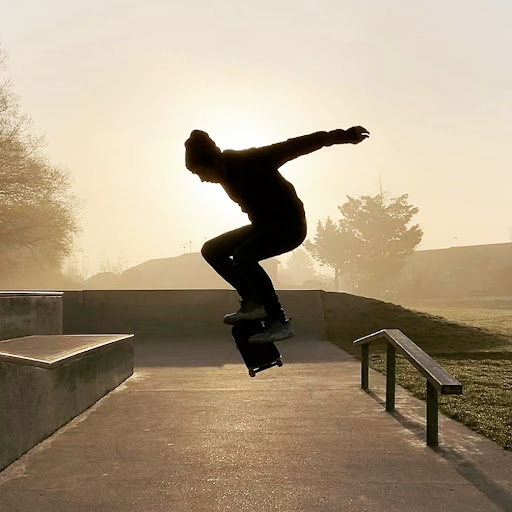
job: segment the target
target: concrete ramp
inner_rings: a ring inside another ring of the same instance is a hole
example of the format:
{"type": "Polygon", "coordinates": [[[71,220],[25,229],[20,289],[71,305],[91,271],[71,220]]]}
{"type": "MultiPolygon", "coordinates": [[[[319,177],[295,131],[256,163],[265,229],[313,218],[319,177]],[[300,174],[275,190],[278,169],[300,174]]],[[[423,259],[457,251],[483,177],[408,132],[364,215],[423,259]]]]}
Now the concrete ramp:
{"type": "Polygon", "coordinates": [[[323,304],[321,296],[323,292],[316,290],[307,290],[299,292],[295,290],[281,290],[279,293],[280,300],[288,316],[292,318],[292,323],[299,339],[316,340],[326,340],[326,328],[323,308],[323,304]]]}
{"type": "MultiPolygon", "coordinates": [[[[64,332],[72,333],[135,332],[138,338],[147,334],[153,337],[157,335],[190,340],[209,338],[225,338],[229,333],[229,326],[224,325],[222,321],[224,315],[237,310],[239,305],[237,293],[231,290],[105,290],[66,292],[64,296],[64,332]]],[[[325,339],[325,324],[321,296],[322,292],[315,290],[309,291],[279,290],[279,295],[287,314],[293,318],[293,323],[299,337],[311,339],[325,339]]]]}
{"type": "Polygon", "coordinates": [[[64,332],[72,334],[77,333],[89,333],[120,332],[121,326],[128,332],[136,333],[138,340],[156,336],[170,336],[173,340],[203,338],[221,338],[226,336],[226,327],[222,322],[223,316],[228,312],[236,310],[239,306],[236,293],[230,290],[87,290],[74,292],[66,292],[64,296],[64,332]]]}
{"type": "MultiPolygon", "coordinates": [[[[156,290],[88,291],[81,292],[66,292],[64,296],[64,331],[69,334],[119,332],[123,329],[136,335],[136,352],[145,364],[173,366],[199,366],[236,364],[242,362],[231,337],[231,327],[222,323],[224,314],[237,310],[239,304],[236,292],[229,290],[156,290]],[[207,339],[216,350],[203,350],[207,339]]],[[[292,352],[284,344],[281,350],[285,363],[320,360],[324,357],[324,352],[316,350],[311,341],[325,340],[326,330],[321,293],[317,290],[306,291],[280,290],[279,295],[283,306],[292,320],[297,335],[293,341],[309,342],[303,351],[302,344],[294,343],[296,347],[292,352]]]]}

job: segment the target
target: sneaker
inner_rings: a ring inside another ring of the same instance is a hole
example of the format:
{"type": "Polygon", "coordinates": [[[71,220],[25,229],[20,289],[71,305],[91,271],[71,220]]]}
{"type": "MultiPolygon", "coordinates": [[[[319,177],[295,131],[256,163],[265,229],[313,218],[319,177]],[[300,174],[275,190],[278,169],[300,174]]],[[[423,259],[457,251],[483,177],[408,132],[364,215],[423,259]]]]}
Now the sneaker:
{"type": "Polygon", "coordinates": [[[267,317],[267,313],[264,306],[251,301],[246,302],[242,302],[241,306],[235,313],[231,313],[224,316],[224,323],[229,325],[233,325],[239,322],[246,321],[263,319],[267,317]]]}
{"type": "Polygon", "coordinates": [[[259,344],[280,341],[295,336],[295,333],[291,325],[290,319],[285,324],[277,320],[274,320],[263,332],[256,334],[252,336],[248,339],[249,343],[259,344]]]}

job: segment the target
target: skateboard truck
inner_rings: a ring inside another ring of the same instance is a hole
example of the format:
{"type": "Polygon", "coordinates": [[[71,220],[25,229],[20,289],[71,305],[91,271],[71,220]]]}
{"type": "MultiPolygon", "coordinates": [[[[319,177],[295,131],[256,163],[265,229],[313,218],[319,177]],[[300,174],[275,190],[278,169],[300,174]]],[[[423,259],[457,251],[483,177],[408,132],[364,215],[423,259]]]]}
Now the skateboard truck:
{"type": "Polygon", "coordinates": [[[282,367],[283,365],[282,359],[280,356],[279,359],[275,360],[276,361],[266,363],[258,366],[252,367],[251,366],[248,370],[249,376],[252,378],[256,376],[256,372],[257,373],[270,368],[274,366],[282,367]]]}

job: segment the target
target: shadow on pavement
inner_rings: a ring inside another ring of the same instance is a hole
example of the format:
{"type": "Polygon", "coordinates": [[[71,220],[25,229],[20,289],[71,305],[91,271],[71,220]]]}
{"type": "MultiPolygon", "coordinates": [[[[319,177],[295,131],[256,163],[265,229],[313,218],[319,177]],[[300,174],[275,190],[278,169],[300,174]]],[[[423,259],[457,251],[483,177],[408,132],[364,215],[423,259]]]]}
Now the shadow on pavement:
{"type": "MultiPolygon", "coordinates": [[[[472,461],[457,449],[447,446],[439,446],[430,448],[452,466],[459,474],[476,488],[498,507],[505,512],[512,512],[512,495],[506,490],[490,478],[472,461]]],[[[426,434],[425,429],[425,424],[403,414],[397,411],[390,413],[397,421],[417,438],[421,443],[425,443],[426,434]]],[[[385,409],[386,402],[383,398],[373,391],[369,390],[367,394],[377,401],[385,409]]]]}

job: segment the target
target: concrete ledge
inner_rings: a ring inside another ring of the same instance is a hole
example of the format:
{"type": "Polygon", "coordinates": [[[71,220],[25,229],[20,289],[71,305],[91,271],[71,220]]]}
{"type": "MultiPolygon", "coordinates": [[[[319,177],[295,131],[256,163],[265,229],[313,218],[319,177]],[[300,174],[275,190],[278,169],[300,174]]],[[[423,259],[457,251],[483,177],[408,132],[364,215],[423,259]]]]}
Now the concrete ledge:
{"type": "Polygon", "coordinates": [[[36,335],[0,341],[0,361],[36,366],[43,368],[56,368],[88,353],[101,350],[106,346],[133,337],[133,335],[121,334],[95,335],[87,334],[83,335],[36,335]]]}
{"type": "Polygon", "coordinates": [[[0,341],[0,471],[34,446],[92,405],[98,400],[116,387],[133,373],[133,335],[87,335],[56,336],[46,335],[0,341]]]}
{"type": "Polygon", "coordinates": [[[36,334],[61,334],[63,309],[62,302],[62,292],[26,291],[0,291],[0,317],[2,321],[0,325],[0,339],[18,337],[36,334]]]}

